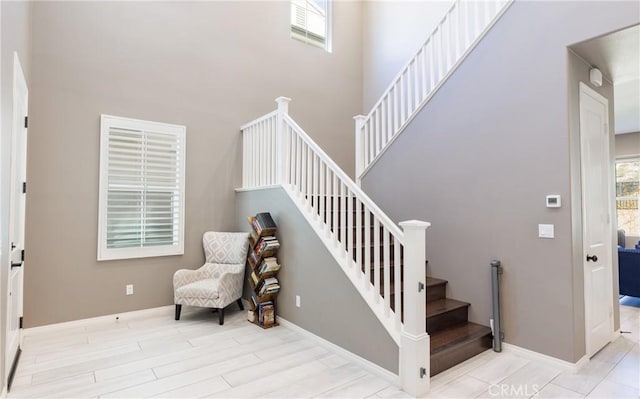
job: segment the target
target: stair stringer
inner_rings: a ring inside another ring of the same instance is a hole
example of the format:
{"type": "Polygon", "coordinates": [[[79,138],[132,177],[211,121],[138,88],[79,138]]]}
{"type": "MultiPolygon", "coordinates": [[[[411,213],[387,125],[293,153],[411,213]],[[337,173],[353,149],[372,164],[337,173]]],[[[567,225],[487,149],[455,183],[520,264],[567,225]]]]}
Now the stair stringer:
{"type": "Polygon", "coordinates": [[[350,259],[347,252],[334,244],[333,234],[325,223],[321,222],[319,217],[312,212],[307,200],[297,194],[291,185],[285,184],[282,187],[307,221],[313,230],[340,267],[354,287],[368,305],[371,310],[393,340],[399,347],[402,328],[402,323],[398,327],[396,320],[394,311],[384,306],[384,302],[371,283],[359,269],[354,261],[350,259]]]}

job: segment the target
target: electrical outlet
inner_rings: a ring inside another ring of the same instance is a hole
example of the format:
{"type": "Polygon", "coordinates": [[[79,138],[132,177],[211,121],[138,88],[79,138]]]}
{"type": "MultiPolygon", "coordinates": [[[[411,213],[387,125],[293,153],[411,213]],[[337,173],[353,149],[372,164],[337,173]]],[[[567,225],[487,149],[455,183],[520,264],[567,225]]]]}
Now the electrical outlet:
{"type": "Polygon", "coordinates": [[[301,306],[300,300],[300,296],[298,295],[296,295],[296,307],[300,308],[301,306]]]}
{"type": "Polygon", "coordinates": [[[129,284],[127,285],[126,286],[126,295],[133,295],[134,293],[134,291],[133,284],[129,284]]]}

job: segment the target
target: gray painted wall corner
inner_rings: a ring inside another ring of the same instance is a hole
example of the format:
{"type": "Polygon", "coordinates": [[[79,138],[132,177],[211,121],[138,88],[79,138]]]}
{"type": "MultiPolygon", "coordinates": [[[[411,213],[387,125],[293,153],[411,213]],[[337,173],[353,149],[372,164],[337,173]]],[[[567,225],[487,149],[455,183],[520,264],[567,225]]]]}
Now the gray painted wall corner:
{"type": "MultiPolygon", "coordinates": [[[[282,245],[277,255],[282,266],[278,276],[282,287],[277,300],[277,312],[279,316],[394,373],[398,374],[398,347],[372,312],[293,202],[282,187],[236,192],[236,230],[241,231],[250,231],[246,218],[260,212],[270,212],[278,226],[277,237],[282,245]],[[301,295],[301,308],[296,308],[295,302],[295,295],[301,295]]],[[[250,298],[250,289],[245,282],[245,298],[250,298]]]]}

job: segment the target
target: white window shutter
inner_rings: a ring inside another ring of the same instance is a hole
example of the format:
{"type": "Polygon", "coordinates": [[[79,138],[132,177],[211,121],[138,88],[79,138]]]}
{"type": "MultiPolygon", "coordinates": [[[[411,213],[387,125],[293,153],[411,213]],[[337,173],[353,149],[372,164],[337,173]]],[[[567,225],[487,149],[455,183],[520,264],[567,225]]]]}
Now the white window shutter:
{"type": "Polygon", "coordinates": [[[101,130],[101,153],[100,210],[98,256],[99,260],[183,254],[184,220],[185,127],[103,115],[101,130]]]}

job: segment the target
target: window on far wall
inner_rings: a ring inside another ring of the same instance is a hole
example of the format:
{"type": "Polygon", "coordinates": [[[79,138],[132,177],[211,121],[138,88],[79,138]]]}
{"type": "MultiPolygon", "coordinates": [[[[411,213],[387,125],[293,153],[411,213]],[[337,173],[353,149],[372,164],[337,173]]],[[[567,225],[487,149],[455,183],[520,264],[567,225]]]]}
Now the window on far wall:
{"type": "Polygon", "coordinates": [[[185,137],[187,128],[182,126],[103,115],[101,121],[100,177],[99,203],[98,260],[136,258],[183,254],[184,248],[185,137]]]}
{"type": "Polygon", "coordinates": [[[626,159],[616,161],[616,195],[617,225],[619,229],[624,229],[627,235],[636,236],[640,236],[640,211],[639,207],[640,193],[640,158],[634,159],[626,159]]]}
{"type": "Polygon", "coordinates": [[[331,0],[291,0],[291,37],[315,46],[320,47],[330,52],[330,12],[331,0]]]}

